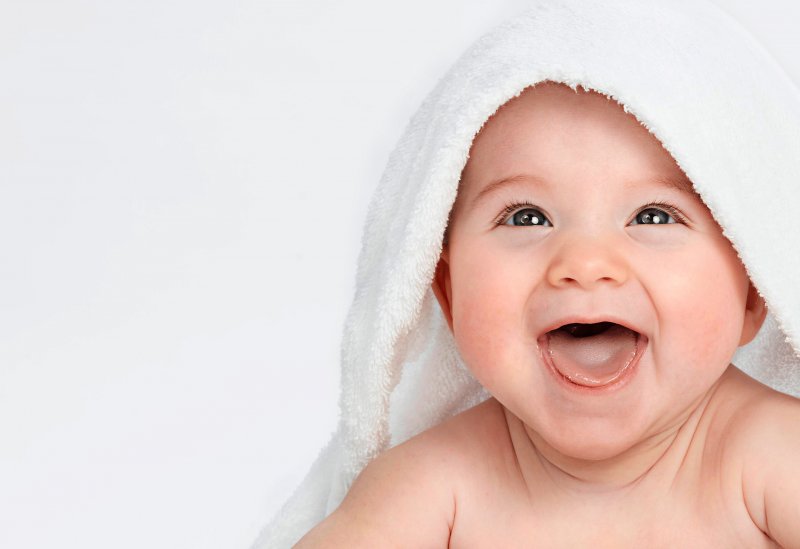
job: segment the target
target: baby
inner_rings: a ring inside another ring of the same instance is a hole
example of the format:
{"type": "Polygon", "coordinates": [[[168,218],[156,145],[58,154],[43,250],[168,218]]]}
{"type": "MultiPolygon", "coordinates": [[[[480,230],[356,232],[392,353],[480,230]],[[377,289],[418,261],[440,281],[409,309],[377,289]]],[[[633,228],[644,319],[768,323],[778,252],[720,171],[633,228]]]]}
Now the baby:
{"type": "Polygon", "coordinates": [[[473,142],[451,215],[432,287],[463,361],[492,398],[382,453],[360,473],[340,507],[304,537],[296,547],[800,547],[800,480],[795,463],[800,451],[800,401],[757,382],[730,363],[736,349],[756,337],[767,311],[736,253],[689,180],[660,142],[615,102],[597,93],[544,81],[503,105],[485,124],[473,142]]]}

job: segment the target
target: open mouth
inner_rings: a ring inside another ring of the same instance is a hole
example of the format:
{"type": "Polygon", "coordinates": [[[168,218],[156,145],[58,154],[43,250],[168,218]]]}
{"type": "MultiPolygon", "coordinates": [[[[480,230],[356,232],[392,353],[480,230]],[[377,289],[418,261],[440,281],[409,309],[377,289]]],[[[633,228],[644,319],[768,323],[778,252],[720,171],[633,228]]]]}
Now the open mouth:
{"type": "Polygon", "coordinates": [[[647,338],[638,332],[614,322],[604,321],[589,324],[577,323],[566,324],[543,334],[539,341],[545,361],[558,373],[571,383],[586,387],[596,388],[612,385],[622,380],[638,361],[647,343],[647,338]]]}

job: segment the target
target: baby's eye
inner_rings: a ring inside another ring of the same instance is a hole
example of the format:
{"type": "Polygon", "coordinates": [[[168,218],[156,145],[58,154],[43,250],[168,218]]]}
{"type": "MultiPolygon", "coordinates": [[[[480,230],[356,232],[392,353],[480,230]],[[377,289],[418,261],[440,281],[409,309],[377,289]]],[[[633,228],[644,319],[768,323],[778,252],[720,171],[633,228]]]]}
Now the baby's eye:
{"type": "Polygon", "coordinates": [[[541,211],[535,208],[528,207],[518,210],[507,218],[502,224],[516,226],[552,226],[541,211]]]}
{"type": "Polygon", "coordinates": [[[632,224],[646,225],[651,224],[673,224],[678,222],[674,217],[667,212],[659,208],[649,207],[640,212],[636,215],[632,224]]]}

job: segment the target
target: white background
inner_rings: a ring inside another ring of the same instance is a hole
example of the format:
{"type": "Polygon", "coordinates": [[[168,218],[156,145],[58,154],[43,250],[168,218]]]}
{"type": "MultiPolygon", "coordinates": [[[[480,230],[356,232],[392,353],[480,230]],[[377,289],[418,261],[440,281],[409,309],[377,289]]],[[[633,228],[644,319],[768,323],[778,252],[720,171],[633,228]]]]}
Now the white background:
{"type": "MultiPolygon", "coordinates": [[[[0,548],[245,548],[301,479],[337,421],[339,338],[352,293],[359,242],[369,196],[403,127],[439,76],[477,36],[526,5],[525,0],[285,1],[268,0],[82,1],[0,0],[0,548]]],[[[786,2],[721,1],[760,38],[796,80],[800,82],[800,6],[786,2]]]]}

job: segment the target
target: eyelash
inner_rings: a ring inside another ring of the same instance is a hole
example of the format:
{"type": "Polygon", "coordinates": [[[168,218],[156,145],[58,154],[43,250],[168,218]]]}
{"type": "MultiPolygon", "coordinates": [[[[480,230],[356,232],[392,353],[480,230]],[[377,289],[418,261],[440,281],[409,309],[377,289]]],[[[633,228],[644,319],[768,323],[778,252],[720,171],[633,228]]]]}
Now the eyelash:
{"type": "MultiPolygon", "coordinates": [[[[665,201],[658,201],[647,204],[638,210],[636,215],[647,209],[654,208],[660,209],[671,215],[677,223],[686,224],[686,219],[675,205],[665,201]]],[[[541,211],[537,206],[524,201],[516,201],[508,203],[495,221],[495,225],[501,225],[505,223],[509,215],[522,208],[532,208],[541,211]]]]}

